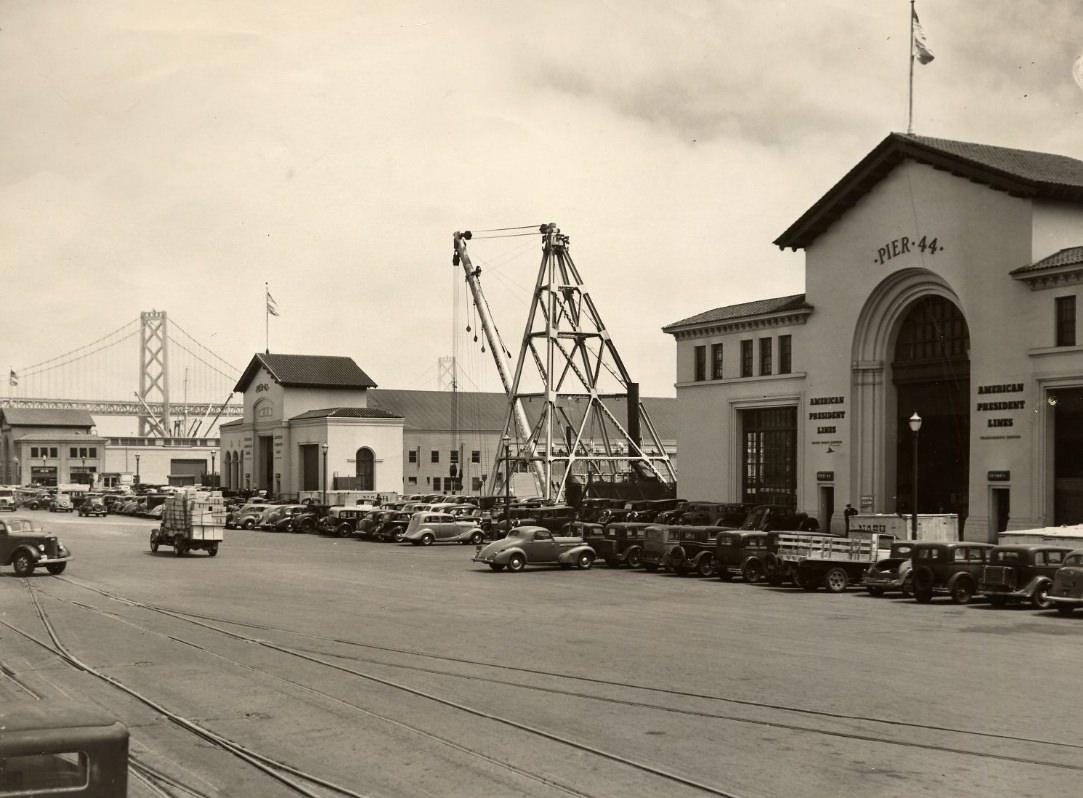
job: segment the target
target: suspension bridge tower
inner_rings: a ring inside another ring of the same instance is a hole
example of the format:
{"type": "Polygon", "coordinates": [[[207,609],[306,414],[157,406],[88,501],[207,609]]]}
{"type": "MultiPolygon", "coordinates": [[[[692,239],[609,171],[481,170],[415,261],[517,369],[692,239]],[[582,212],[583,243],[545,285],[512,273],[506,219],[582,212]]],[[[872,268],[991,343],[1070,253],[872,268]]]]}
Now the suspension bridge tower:
{"type": "Polygon", "coordinates": [[[166,311],[141,312],[141,359],[139,399],[143,409],[139,416],[139,434],[145,437],[155,431],[167,438],[172,427],[169,393],[168,362],[168,320],[166,311]],[[148,407],[151,402],[161,402],[162,416],[159,421],[148,407]]]}

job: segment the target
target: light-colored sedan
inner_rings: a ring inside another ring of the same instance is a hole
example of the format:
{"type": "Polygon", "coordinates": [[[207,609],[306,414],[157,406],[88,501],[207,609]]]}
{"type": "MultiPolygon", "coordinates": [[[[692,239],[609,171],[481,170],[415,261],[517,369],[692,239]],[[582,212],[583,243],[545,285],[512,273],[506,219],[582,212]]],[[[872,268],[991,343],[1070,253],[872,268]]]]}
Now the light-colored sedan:
{"type": "Polygon", "coordinates": [[[417,545],[429,545],[438,541],[480,544],[484,538],[484,532],[474,519],[462,519],[451,514],[425,511],[414,513],[401,537],[402,541],[417,545]]]}

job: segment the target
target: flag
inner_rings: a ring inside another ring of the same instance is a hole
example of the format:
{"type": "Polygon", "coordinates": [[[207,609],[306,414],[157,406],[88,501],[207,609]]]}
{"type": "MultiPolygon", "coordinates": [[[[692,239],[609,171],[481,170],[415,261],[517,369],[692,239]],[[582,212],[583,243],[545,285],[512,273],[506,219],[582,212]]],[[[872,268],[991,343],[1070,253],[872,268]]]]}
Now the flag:
{"type": "Polygon", "coordinates": [[[18,377],[14,369],[10,370],[9,383],[10,387],[18,387],[18,377]]]}
{"type": "Polygon", "coordinates": [[[913,54],[922,65],[926,64],[934,60],[934,55],[927,45],[925,35],[917,14],[916,9],[912,4],[912,24],[913,46],[913,54]]]}
{"type": "Polygon", "coordinates": [[[270,294],[268,289],[266,292],[266,307],[267,311],[270,315],[279,316],[275,300],[270,294]]]}

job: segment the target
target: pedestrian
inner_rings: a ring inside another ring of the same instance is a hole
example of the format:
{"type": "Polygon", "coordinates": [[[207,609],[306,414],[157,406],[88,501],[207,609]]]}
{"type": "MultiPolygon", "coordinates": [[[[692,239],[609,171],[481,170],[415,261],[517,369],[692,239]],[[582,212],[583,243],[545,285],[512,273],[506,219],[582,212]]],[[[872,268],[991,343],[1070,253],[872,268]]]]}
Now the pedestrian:
{"type": "Polygon", "coordinates": [[[851,517],[858,514],[858,510],[852,507],[849,503],[845,505],[844,514],[845,530],[848,535],[850,528],[850,521],[851,517]]]}

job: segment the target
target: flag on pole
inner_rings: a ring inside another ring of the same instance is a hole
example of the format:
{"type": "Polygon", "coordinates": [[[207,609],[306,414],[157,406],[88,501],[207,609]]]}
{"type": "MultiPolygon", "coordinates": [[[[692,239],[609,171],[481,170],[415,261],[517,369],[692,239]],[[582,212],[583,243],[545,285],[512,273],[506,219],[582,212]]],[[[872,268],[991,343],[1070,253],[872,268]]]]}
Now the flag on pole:
{"type": "Polygon", "coordinates": [[[912,4],[913,54],[922,65],[926,64],[934,60],[934,55],[928,46],[925,35],[917,14],[916,9],[912,4]]]}
{"type": "Polygon", "coordinates": [[[11,371],[10,369],[9,384],[12,387],[18,387],[18,377],[16,371],[12,369],[11,371]]]}
{"type": "Polygon", "coordinates": [[[266,305],[267,313],[276,317],[280,315],[277,309],[276,302],[267,289],[266,294],[266,305]]]}

